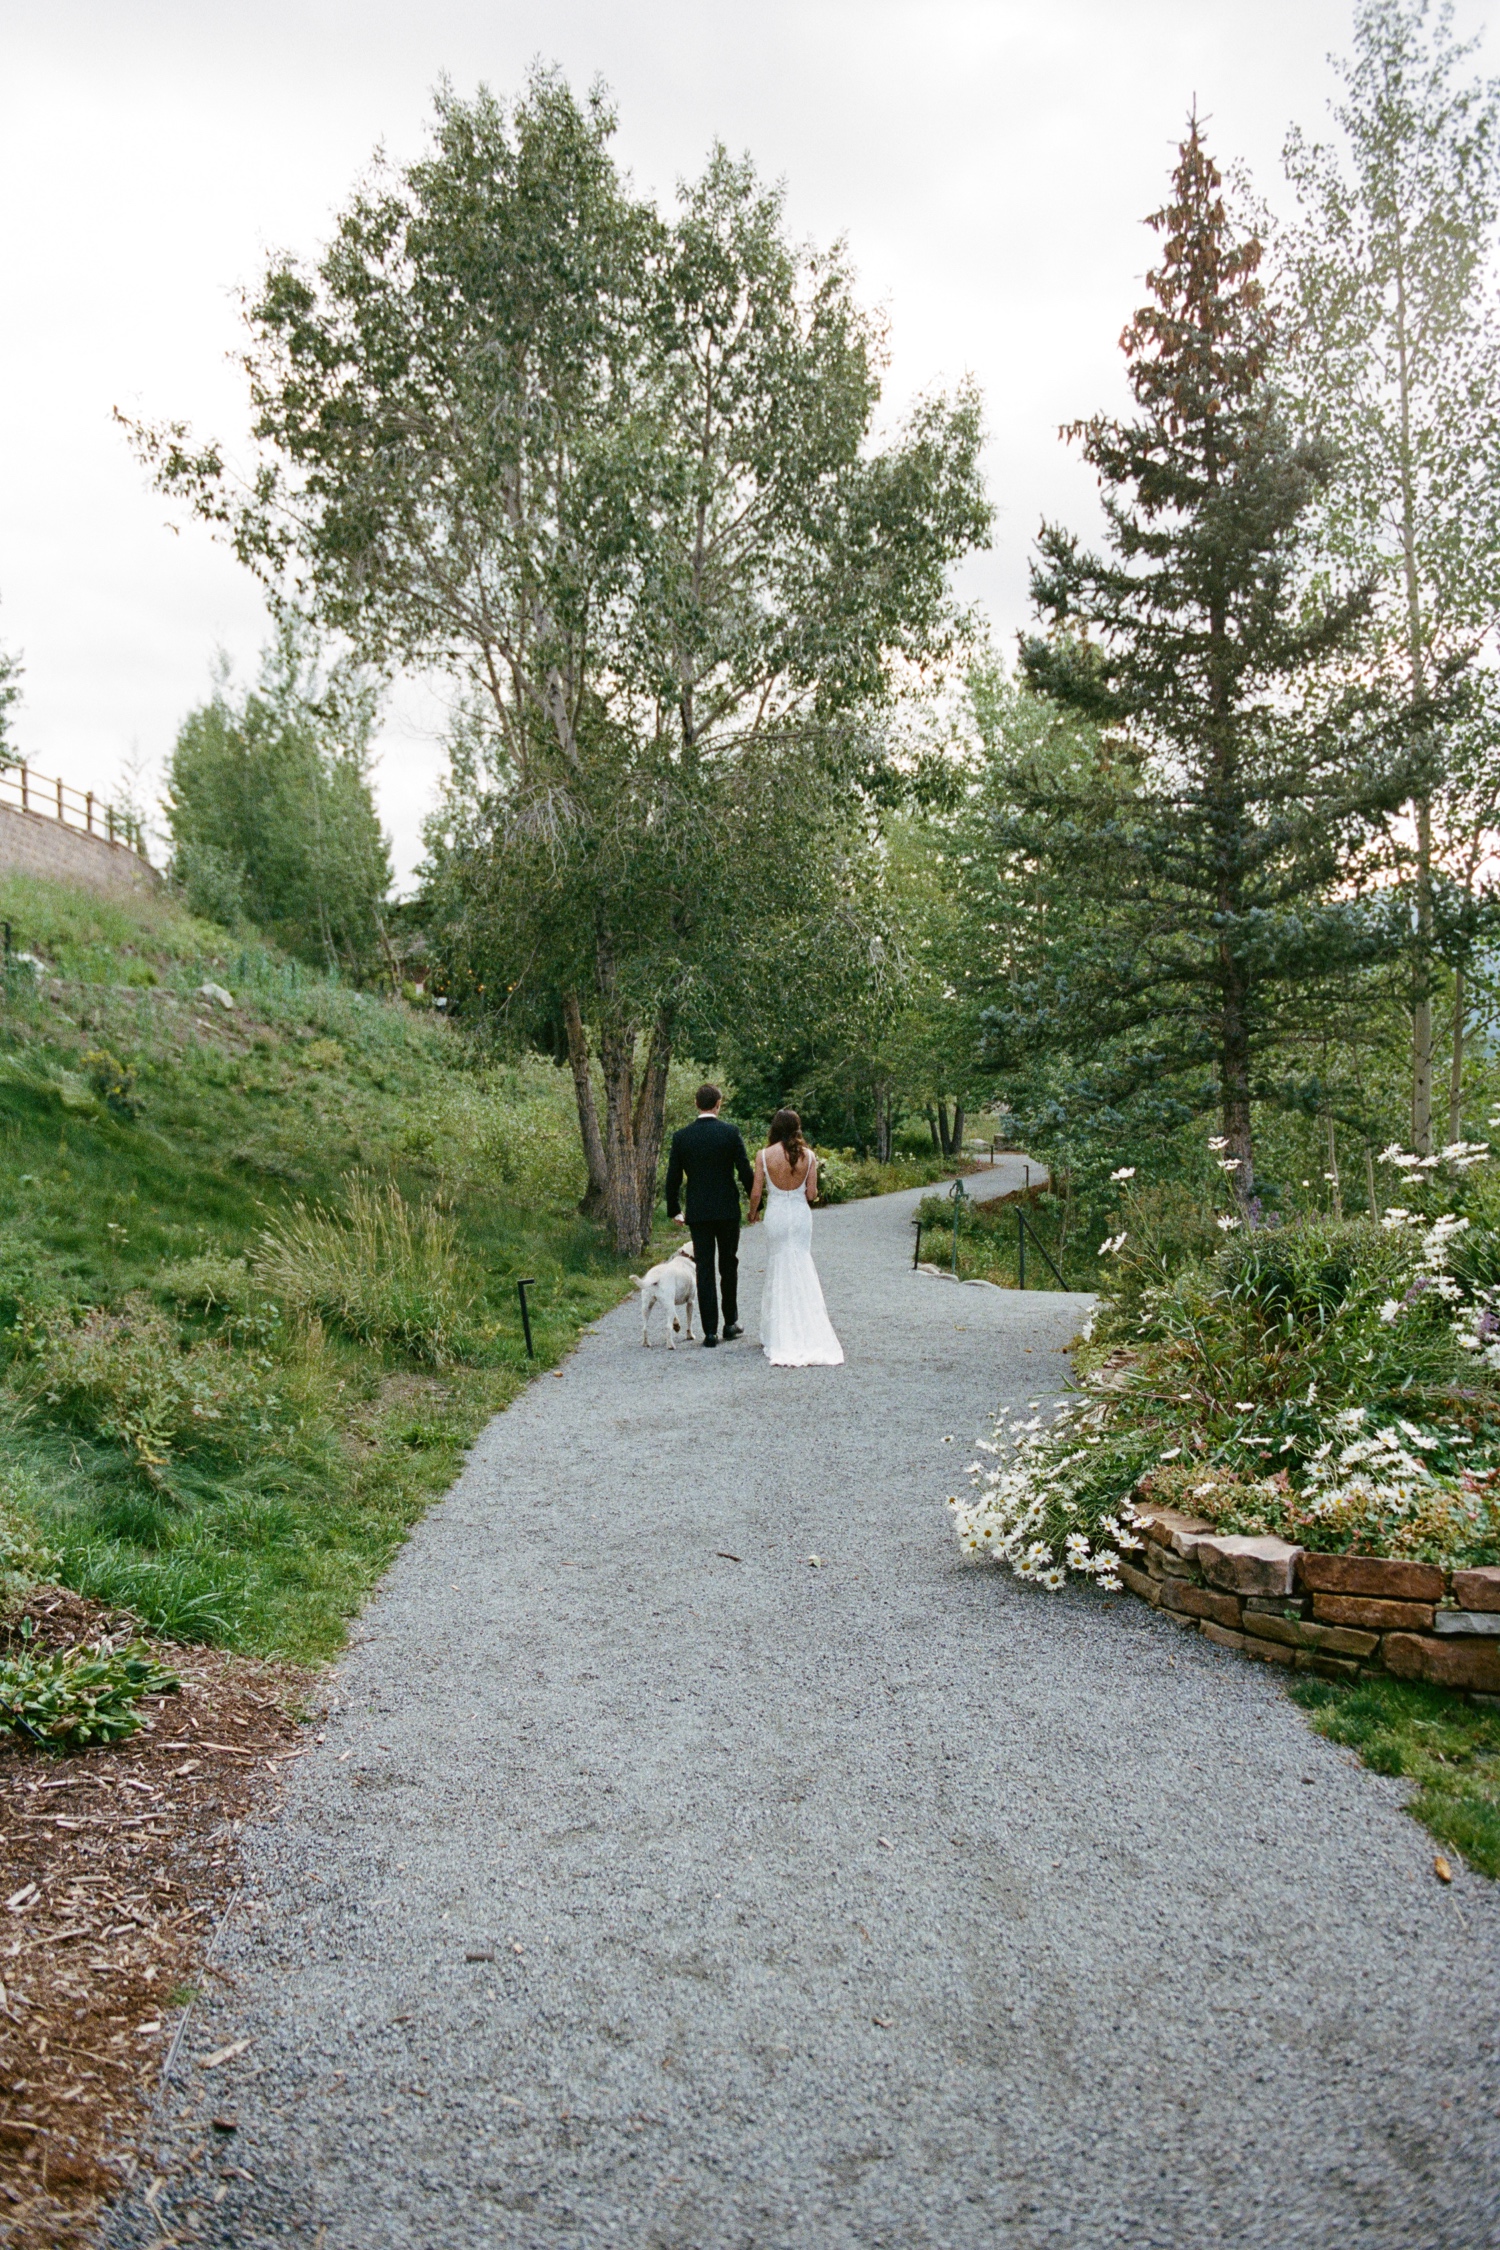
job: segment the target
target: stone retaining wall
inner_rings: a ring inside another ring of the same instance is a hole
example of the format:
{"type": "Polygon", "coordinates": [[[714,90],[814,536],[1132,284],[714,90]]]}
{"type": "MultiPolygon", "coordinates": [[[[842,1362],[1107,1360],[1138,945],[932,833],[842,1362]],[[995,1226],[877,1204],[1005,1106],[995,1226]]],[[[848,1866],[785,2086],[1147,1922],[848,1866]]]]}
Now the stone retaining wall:
{"type": "Polygon", "coordinates": [[[128,845],[68,824],[49,816],[0,803],[0,872],[15,872],[102,889],[148,890],[160,886],[161,876],[128,845]]]}
{"type": "Polygon", "coordinates": [[[1447,1571],[1429,1564],[1309,1551],[1278,1538],[1225,1535],[1201,1520],[1146,1503],[1135,1510],[1145,1547],[1119,1572],[1127,1586],[1175,1624],[1253,1659],[1343,1679],[1397,1676],[1500,1697],[1500,1568],[1447,1571]]]}

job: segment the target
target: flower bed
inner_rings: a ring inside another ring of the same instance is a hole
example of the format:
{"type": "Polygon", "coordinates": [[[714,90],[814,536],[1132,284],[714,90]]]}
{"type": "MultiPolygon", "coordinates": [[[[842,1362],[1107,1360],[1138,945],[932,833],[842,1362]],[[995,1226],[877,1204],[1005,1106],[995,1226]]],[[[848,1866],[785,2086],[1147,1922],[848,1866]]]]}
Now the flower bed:
{"type": "MultiPolygon", "coordinates": [[[[1445,1573],[1500,1565],[1500,1180],[1475,1177],[1483,1152],[1464,1142],[1422,1166],[1407,1194],[1421,1190],[1427,1210],[1389,1209],[1380,1222],[1313,1219],[1228,1233],[1214,1255],[1148,1282],[1138,1276],[1102,1306],[1097,1334],[1081,1353],[1082,1396],[1001,1416],[969,1466],[973,1496],[950,1495],[960,1542],[1053,1589],[1074,1573],[1108,1585],[1138,1544],[1131,1511],[1142,1501],[1176,1510],[1225,1535],[1278,1540],[1289,1547],[1425,1564],[1445,1573]],[[1466,1209],[1433,1210],[1442,1199],[1466,1209]]],[[[1128,1229],[1106,1245],[1117,1256],[1128,1229]]]]}
{"type": "Polygon", "coordinates": [[[1391,1675],[1500,1698],[1500,1567],[1447,1569],[1425,1562],[1305,1549],[1278,1537],[1228,1534],[1202,1519],[1145,1502],[1131,1511],[1140,1549],[1112,1566],[1119,1582],[1175,1623],[1253,1659],[1342,1680],[1391,1675]]]}

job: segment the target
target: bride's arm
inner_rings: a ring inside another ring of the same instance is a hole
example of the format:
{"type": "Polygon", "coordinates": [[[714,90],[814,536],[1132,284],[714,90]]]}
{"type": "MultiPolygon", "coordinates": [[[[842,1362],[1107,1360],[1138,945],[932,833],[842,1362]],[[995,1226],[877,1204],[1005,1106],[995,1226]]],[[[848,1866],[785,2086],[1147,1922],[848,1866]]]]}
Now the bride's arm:
{"type": "Polygon", "coordinates": [[[764,1176],[763,1151],[757,1153],[755,1161],[752,1186],[749,1202],[747,1224],[755,1224],[763,1194],[764,1176]]]}
{"type": "Polygon", "coordinates": [[[806,1200],[810,1206],[817,1204],[817,1176],[818,1166],[816,1156],[811,1156],[805,1186],[806,1200]]]}

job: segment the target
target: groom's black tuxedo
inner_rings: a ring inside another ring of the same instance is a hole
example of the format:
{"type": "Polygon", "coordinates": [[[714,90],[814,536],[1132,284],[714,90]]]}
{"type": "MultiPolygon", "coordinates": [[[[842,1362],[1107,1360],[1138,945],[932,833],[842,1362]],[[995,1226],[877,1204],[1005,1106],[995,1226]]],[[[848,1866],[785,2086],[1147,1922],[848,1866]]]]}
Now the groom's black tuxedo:
{"type": "Polygon", "coordinates": [[[719,1290],[714,1272],[717,1254],[725,1327],[737,1326],[737,1252],[740,1227],[739,1182],[749,1193],[754,1176],[740,1130],[712,1114],[701,1114],[692,1125],[679,1130],[672,1138],[666,1182],[667,1212],[671,1220],[678,1216],[684,1172],[687,1184],[685,1215],[694,1243],[699,1306],[705,1338],[718,1334],[719,1290]]]}
{"type": "Polygon", "coordinates": [[[736,1174],[748,1195],[753,1183],[753,1173],[741,1134],[736,1127],[715,1115],[705,1114],[674,1134],[671,1144],[666,1182],[667,1213],[670,1220],[678,1216],[684,1171],[687,1181],[685,1216],[689,1224],[720,1224],[741,1219],[736,1174]]]}

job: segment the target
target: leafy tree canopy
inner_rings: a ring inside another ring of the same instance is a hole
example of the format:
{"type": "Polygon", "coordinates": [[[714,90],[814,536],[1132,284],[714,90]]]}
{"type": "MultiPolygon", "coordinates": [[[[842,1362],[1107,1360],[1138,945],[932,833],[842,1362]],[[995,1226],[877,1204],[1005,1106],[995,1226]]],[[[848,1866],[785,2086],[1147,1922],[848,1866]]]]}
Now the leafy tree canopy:
{"type": "Polygon", "coordinates": [[[24,667],[18,655],[0,648],[0,770],[17,762],[12,714],[21,699],[20,681],[24,667]]]}
{"type": "MultiPolygon", "coordinates": [[[[1407,816],[1388,836],[1387,866],[1411,898],[1412,1138],[1418,1152],[1431,1148],[1433,1101],[1433,975],[1443,953],[1462,969],[1482,914],[1486,842],[1500,804],[1500,759],[1494,750],[1496,558],[1500,551],[1500,337],[1493,276],[1494,225],[1500,208],[1500,86],[1468,75],[1474,44],[1454,41],[1451,7],[1424,0],[1362,0],[1355,12],[1353,56],[1339,66],[1345,93],[1333,112],[1342,147],[1290,134],[1285,157],[1300,216],[1281,242],[1281,291],[1286,307],[1282,380],[1304,420],[1336,450],[1340,470],[1319,501],[1319,541],[1331,559],[1366,575],[1375,591],[1375,633],[1363,661],[1381,666],[1388,695],[1420,705],[1443,679],[1480,659],[1471,694],[1432,735],[1431,769],[1407,816]]],[[[1460,1104],[1464,1009],[1461,982],[1454,1010],[1452,1131],[1460,1104]]]]}
{"type": "Polygon", "coordinates": [[[262,457],[248,487],[178,428],[140,434],[161,481],[221,524],[245,559],[375,660],[442,666],[461,681],[466,701],[455,787],[434,835],[433,893],[460,968],[489,1001],[555,1006],[565,1025],[594,1202],[607,1210],[621,1249],[640,1246],[654,1201],[667,1063],[681,1028],[712,994],[724,1005],[758,928],[829,867],[836,831],[892,785],[873,715],[909,674],[955,648],[964,624],[948,593],[948,565],[987,534],[976,393],[924,401],[888,443],[874,443],[882,339],[856,301],[844,252],[803,250],[787,240],[780,198],[720,147],[666,219],[623,181],[608,150],[615,117],[601,92],[580,104],[555,72],[538,72],[515,105],[440,92],[431,152],[399,176],[380,168],[347,209],[316,272],[278,264],[251,304],[247,359],[262,457]],[[606,1114],[596,1115],[593,1064],[602,1067],[606,1114]]]}
{"type": "Polygon", "coordinates": [[[373,689],[347,661],[321,671],[309,633],[287,618],[266,652],[257,686],[236,698],[222,669],[212,698],[183,721],[168,769],[167,817],[173,845],[172,874],[195,909],[228,923],[247,918],[300,956],[360,974],[373,964],[382,937],[380,911],[391,884],[390,860],[371,794],[369,741],[376,711],[373,689]]]}

